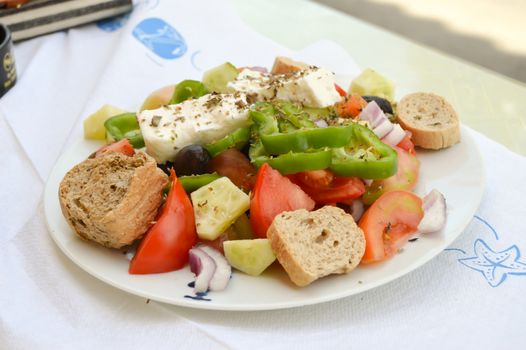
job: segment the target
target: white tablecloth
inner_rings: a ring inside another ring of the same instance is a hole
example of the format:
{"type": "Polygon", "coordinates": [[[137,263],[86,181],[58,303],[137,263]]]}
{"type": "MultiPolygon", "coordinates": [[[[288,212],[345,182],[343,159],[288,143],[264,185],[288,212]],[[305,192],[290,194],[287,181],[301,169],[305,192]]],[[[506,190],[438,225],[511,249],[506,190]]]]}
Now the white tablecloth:
{"type": "Polygon", "coordinates": [[[111,287],[85,273],[61,253],[47,233],[41,200],[45,181],[57,157],[73,142],[82,136],[81,120],[107,102],[128,109],[135,109],[151,90],[187,78],[201,78],[203,69],[230,60],[239,65],[270,65],[277,54],[292,55],[347,75],[354,75],[358,69],[345,51],[331,42],[316,43],[299,53],[294,53],[253,32],[242,23],[228,2],[220,1],[138,1],[131,16],[54,34],[17,44],[15,50],[19,80],[15,88],[0,100],[0,296],[0,349],[137,349],[141,348],[174,349],[196,347],[205,349],[290,348],[318,348],[449,349],[524,348],[526,341],[525,322],[526,260],[520,253],[526,251],[526,204],[526,160],[483,136],[473,132],[484,159],[487,172],[487,189],[480,208],[465,232],[449,248],[423,267],[389,284],[359,295],[323,304],[287,310],[260,312],[218,312],[188,309],[150,302],[111,287]]]}

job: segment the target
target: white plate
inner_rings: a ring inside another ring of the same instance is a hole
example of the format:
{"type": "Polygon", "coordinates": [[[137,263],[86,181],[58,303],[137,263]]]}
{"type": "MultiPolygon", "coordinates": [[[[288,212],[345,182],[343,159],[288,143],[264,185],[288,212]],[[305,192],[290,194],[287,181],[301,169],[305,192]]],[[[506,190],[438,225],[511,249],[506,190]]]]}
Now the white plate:
{"type": "Polygon", "coordinates": [[[298,288],[293,285],[277,263],[259,277],[252,277],[236,271],[225,291],[209,293],[206,297],[209,301],[186,298],[195,294],[187,284],[193,280],[193,275],[188,268],[169,273],[150,275],[131,275],[127,273],[128,261],[122,252],[103,248],[79,239],[72,231],[62,215],[57,195],[60,181],[70,168],[84,159],[98,147],[97,143],[85,141],[79,142],[59,159],[52,172],[45,190],[45,211],[50,234],[63,252],[76,264],[90,274],[111,285],[130,293],[161,302],[195,308],[222,310],[265,310],[295,307],[329,301],[360,293],[389,282],[406,274],[424,264],[438,254],[459,236],[472,218],[480,202],[484,189],[484,171],[479,151],[468,130],[462,127],[462,143],[438,152],[418,151],[418,157],[421,161],[421,176],[416,192],[422,195],[435,188],[443,193],[448,203],[448,219],[446,228],[441,232],[421,236],[416,242],[408,243],[403,251],[387,262],[372,266],[360,267],[349,274],[324,278],[305,288],[298,288]]]}

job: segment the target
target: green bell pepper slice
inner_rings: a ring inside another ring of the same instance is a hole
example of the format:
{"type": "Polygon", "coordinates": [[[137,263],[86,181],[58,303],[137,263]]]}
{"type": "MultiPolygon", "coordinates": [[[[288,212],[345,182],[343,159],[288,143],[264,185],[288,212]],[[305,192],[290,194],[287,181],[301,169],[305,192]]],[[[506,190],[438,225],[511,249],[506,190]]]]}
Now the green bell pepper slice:
{"type": "Polygon", "coordinates": [[[105,121],[104,126],[106,130],[108,139],[112,141],[118,141],[127,138],[130,142],[134,148],[141,148],[145,146],[143,137],[141,133],[138,121],[135,113],[124,113],[110,118],[105,121]]]}
{"type": "Polygon", "coordinates": [[[267,152],[271,154],[283,154],[289,152],[303,152],[310,149],[317,149],[327,147],[334,148],[343,147],[349,144],[353,136],[353,126],[335,126],[334,127],[307,129],[300,129],[285,133],[277,133],[266,135],[261,135],[261,140],[267,152]]]}
{"type": "Polygon", "coordinates": [[[304,113],[292,104],[279,102],[274,104],[266,103],[260,103],[249,113],[254,124],[253,129],[253,142],[249,150],[249,156],[253,164],[259,166],[266,162],[284,174],[289,174],[302,171],[323,169],[330,168],[337,176],[355,176],[368,179],[379,179],[386,178],[396,173],[397,169],[397,154],[392,148],[385,144],[370,130],[364,126],[354,123],[348,125],[323,128],[312,127],[304,113]],[[282,125],[286,125],[285,132],[282,125]]]}
{"type": "Polygon", "coordinates": [[[236,130],[232,133],[219,140],[205,146],[212,158],[224,151],[231,148],[242,149],[248,142],[251,134],[249,126],[244,128],[240,128],[236,130]]]}
{"type": "Polygon", "coordinates": [[[209,93],[207,89],[204,84],[199,81],[193,80],[184,80],[176,85],[175,89],[169,104],[176,104],[182,102],[191,98],[198,98],[205,95],[209,93]]]}
{"type": "Polygon", "coordinates": [[[190,193],[212,182],[221,177],[221,176],[216,173],[209,174],[205,174],[195,175],[183,176],[177,177],[186,192],[190,193]]]}
{"type": "Polygon", "coordinates": [[[367,179],[381,179],[389,177],[395,174],[397,170],[397,152],[389,146],[385,144],[368,128],[359,124],[353,124],[349,126],[353,132],[352,138],[350,142],[346,147],[332,148],[332,161],[329,168],[338,176],[355,176],[367,179]]]}
{"type": "Polygon", "coordinates": [[[275,111],[272,105],[268,104],[260,104],[258,103],[255,110],[251,110],[249,114],[251,120],[254,124],[256,132],[259,135],[278,133],[279,131],[278,122],[274,115],[275,115],[275,111]]]}
{"type": "Polygon", "coordinates": [[[319,150],[314,152],[290,153],[280,155],[275,157],[271,156],[260,156],[254,159],[252,162],[258,168],[265,163],[268,163],[272,168],[277,170],[284,175],[307,171],[325,169],[329,167],[331,163],[331,159],[332,155],[330,150],[319,150]]]}

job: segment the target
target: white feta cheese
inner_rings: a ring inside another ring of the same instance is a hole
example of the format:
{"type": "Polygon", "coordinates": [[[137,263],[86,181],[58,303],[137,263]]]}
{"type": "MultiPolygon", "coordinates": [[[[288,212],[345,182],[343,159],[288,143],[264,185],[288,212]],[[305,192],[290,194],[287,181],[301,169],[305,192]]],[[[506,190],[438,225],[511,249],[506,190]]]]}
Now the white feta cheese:
{"type": "Polygon", "coordinates": [[[335,83],[334,74],[327,70],[319,68],[310,68],[310,69],[298,72],[291,76],[287,79],[283,79],[277,86],[276,99],[285,100],[300,103],[305,106],[310,107],[321,108],[333,105],[335,103],[340,101],[341,97],[335,89],[335,83]]]}
{"type": "Polygon", "coordinates": [[[168,161],[173,161],[178,151],[185,146],[192,144],[198,144],[205,145],[220,139],[241,127],[249,126],[247,95],[240,93],[235,94],[209,94],[196,99],[188,100],[175,105],[169,105],[153,110],[145,110],[140,113],[138,119],[142,134],[145,142],[147,153],[154,157],[158,163],[164,163],[168,161]]]}
{"type": "Polygon", "coordinates": [[[240,92],[255,96],[259,101],[263,101],[271,99],[275,96],[275,89],[272,83],[271,77],[267,74],[264,74],[260,72],[247,69],[243,69],[239,74],[236,79],[228,83],[227,87],[230,92],[240,92]]]}
{"type": "Polygon", "coordinates": [[[233,92],[236,91],[245,93],[253,96],[260,101],[266,101],[274,99],[284,100],[301,104],[308,107],[320,108],[330,106],[342,99],[335,88],[335,83],[334,74],[328,70],[312,67],[305,70],[297,72],[293,74],[274,75],[270,75],[259,72],[246,69],[242,71],[234,81],[228,83],[228,89],[233,92]]]}

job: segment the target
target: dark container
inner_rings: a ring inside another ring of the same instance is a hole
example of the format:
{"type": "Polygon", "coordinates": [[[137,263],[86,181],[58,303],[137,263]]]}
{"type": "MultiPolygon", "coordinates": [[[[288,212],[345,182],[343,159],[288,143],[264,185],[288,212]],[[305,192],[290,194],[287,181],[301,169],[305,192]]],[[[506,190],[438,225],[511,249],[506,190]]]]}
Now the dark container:
{"type": "Polygon", "coordinates": [[[0,90],[0,97],[4,95],[8,91],[15,85],[17,77],[16,72],[15,62],[13,52],[13,47],[12,42],[11,33],[8,28],[4,24],[0,24],[0,90]]]}

